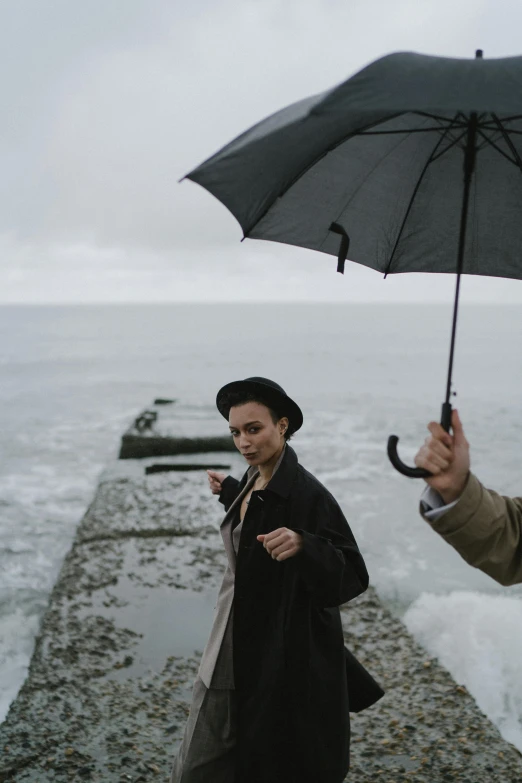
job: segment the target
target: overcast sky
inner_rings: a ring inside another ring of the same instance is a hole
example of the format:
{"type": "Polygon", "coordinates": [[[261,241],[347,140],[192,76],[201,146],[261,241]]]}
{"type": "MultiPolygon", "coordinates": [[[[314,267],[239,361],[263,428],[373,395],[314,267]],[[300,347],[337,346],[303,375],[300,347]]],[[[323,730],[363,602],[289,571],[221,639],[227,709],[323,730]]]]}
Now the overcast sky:
{"type": "MultiPolygon", "coordinates": [[[[454,283],[449,276],[398,275],[387,278],[355,264],[348,264],[344,278],[335,273],[335,260],[322,254],[253,240],[240,243],[242,232],[232,215],[208,193],[189,181],[178,184],[178,179],[249,126],[287,104],[335,85],[381,55],[400,50],[471,58],[480,46],[490,58],[521,54],[522,2],[516,0],[193,0],[5,0],[0,5],[0,302],[220,300],[450,300],[454,283]]],[[[463,299],[522,302],[522,281],[464,278],[463,299]]]]}

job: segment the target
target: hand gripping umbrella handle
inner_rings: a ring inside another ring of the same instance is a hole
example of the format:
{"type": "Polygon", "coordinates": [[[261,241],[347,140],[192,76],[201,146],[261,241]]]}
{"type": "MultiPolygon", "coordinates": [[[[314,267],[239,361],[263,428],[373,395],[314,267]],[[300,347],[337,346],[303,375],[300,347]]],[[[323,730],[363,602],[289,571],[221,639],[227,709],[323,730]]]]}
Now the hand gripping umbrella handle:
{"type": "MultiPolygon", "coordinates": [[[[397,451],[397,445],[400,439],[395,435],[390,435],[388,440],[387,451],[389,459],[395,469],[402,474],[410,478],[428,478],[432,475],[431,472],[423,468],[411,467],[402,462],[397,451]]],[[[452,408],[450,403],[446,402],[442,404],[441,426],[449,433],[451,422],[451,416],[452,408]]]]}

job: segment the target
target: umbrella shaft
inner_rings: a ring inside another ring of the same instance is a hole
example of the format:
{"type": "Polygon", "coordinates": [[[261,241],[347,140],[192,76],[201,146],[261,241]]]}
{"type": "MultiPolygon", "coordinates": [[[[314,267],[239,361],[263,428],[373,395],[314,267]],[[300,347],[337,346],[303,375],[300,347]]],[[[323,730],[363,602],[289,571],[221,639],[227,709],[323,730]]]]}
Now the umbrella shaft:
{"type": "Polygon", "coordinates": [[[464,188],[460,224],[457,270],[457,275],[453,316],[452,330],[446,394],[445,402],[443,408],[446,412],[442,418],[446,420],[441,422],[442,426],[449,430],[449,425],[447,413],[450,403],[453,365],[456,334],[461,277],[464,259],[468,212],[471,181],[475,166],[476,154],[476,141],[477,115],[472,113],[469,120],[464,160],[464,188]]]}

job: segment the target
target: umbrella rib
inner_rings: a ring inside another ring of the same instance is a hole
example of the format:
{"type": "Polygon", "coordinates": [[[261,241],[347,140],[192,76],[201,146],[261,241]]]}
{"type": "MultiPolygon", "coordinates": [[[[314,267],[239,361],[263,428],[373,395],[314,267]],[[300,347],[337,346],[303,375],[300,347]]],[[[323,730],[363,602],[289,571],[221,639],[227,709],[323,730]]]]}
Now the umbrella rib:
{"type": "MultiPolygon", "coordinates": [[[[432,132],[435,131],[440,132],[443,130],[443,126],[434,126],[420,129],[416,128],[384,131],[364,131],[352,134],[355,136],[386,135],[408,134],[432,132]]],[[[451,127],[465,127],[462,125],[460,126],[448,126],[448,130],[451,127]]]]}
{"type": "Polygon", "coordinates": [[[437,151],[447,135],[452,128],[451,124],[447,128],[436,144],[431,154],[421,172],[413,192],[405,214],[393,249],[384,274],[384,279],[389,274],[391,265],[396,251],[404,230],[405,226],[413,205],[415,198],[427,171],[432,162],[437,151]]]}
{"type": "MultiPolygon", "coordinates": [[[[340,216],[357,193],[373,172],[378,165],[382,164],[382,161],[399,148],[403,144],[406,139],[401,139],[393,148],[392,150],[388,150],[384,156],[377,162],[365,178],[359,185],[357,189],[353,192],[338,214],[338,216],[332,225],[336,223],[340,225],[340,216]]],[[[450,129],[449,127],[441,137],[438,143],[440,144],[446,134],[450,129]]],[[[440,132],[442,128],[438,128],[434,130],[440,132]]],[[[360,134],[352,134],[351,138],[357,135],[362,135],[360,134]]],[[[330,225],[329,231],[332,230],[330,225]]]]}
{"type": "MultiPolygon", "coordinates": [[[[282,198],[294,184],[321,160],[351,138],[364,135],[365,131],[355,131],[348,134],[325,150],[296,174],[285,186],[279,193],[277,198],[282,198]]],[[[247,238],[254,227],[258,225],[266,216],[274,204],[275,198],[265,209],[259,217],[255,220],[253,224],[245,228],[243,232],[243,240],[247,238]]],[[[403,115],[401,112],[386,118],[386,123],[403,115]]],[[[377,120],[368,124],[367,128],[371,128],[384,120],[377,120]]],[[[441,139],[443,139],[448,130],[455,126],[449,125],[446,129],[441,139]]],[[[431,129],[440,133],[442,128],[438,126],[431,129]]],[[[399,133],[409,133],[413,131],[399,131],[399,133]]],[[[387,135],[398,132],[393,132],[387,132],[387,135]]]]}
{"type": "Polygon", "coordinates": [[[491,146],[500,154],[504,157],[511,163],[515,165],[519,165],[516,160],[510,157],[505,151],[501,149],[495,141],[487,136],[479,129],[477,129],[477,133],[484,139],[484,143],[478,148],[479,151],[489,144],[491,146]]]}
{"type": "Polygon", "coordinates": [[[466,120],[465,116],[460,112],[450,119],[449,117],[437,115],[429,112],[418,111],[414,113],[420,116],[427,117],[433,119],[438,120],[447,125],[449,124],[450,127],[455,127],[455,121],[459,116],[462,117],[464,123],[466,120]]]}
{"type": "MultiPolygon", "coordinates": [[[[514,115],[507,117],[503,118],[503,122],[506,123],[506,122],[510,122],[522,119],[522,115],[514,115]]],[[[497,115],[491,115],[496,118],[498,122],[498,117],[497,115]]],[[[509,131],[511,132],[515,132],[522,133],[522,131],[509,131]]],[[[486,125],[481,126],[486,128],[486,125]]]]}
{"type": "Polygon", "coordinates": [[[451,143],[436,155],[433,156],[431,162],[435,162],[437,160],[445,154],[451,149],[459,143],[466,134],[468,130],[465,130],[457,137],[452,140],[451,143]]]}
{"type": "Polygon", "coordinates": [[[520,156],[509,135],[508,131],[504,127],[496,114],[492,114],[493,119],[502,135],[505,141],[513,155],[515,159],[515,164],[522,172],[522,161],[520,156]]]}
{"type": "MultiPolygon", "coordinates": [[[[522,130],[510,129],[506,129],[506,132],[511,135],[522,135],[522,130]]],[[[482,129],[485,130],[493,131],[497,129],[496,127],[490,126],[481,126],[482,129]]]]}
{"type": "MultiPolygon", "coordinates": [[[[249,237],[250,232],[265,218],[277,199],[282,198],[294,184],[321,160],[340,146],[350,139],[360,134],[355,130],[334,143],[327,149],[321,152],[316,158],[305,165],[281,190],[277,195],[264,210],[260,216],[249,226],[243,229],[243,240],[249,237]]],[[[400,112],[388,117],[384,120],[376,120],[368,124],[368,128],[378,124],[383,121],[389,121],[401,116],[400,112]]]]}
{"type": "MultiPolygon", "coordinates": [[[[292,179],[279,193],[277,198],[283,197],[293,185],[324,157],[353,137],[365,135],[366,131],[355,131],[344,136],[341,140],[337,141],[319,155],[295,175],[292,179]]],[[[259,224],[265,217],[273,206],[273,200],[251,226],[243,228],[243,239],[246,239],[255,226],[259,224]]],[[[385,135],[404,133],[419,132],[419,129],[397,131],[379,132],[385,135]]],[[[456,119],[459,115],[465,119],[461,112],[455,117],[453,124],[448,125],[443,136],[440,138],[442,139],[447,131],[453,127],[463,127],[456,124],[456,119]]],[[[384,121],[388,122],[402,116],[403,112],[399,112],[386,118],[384,121]]],[[[384,120],[377,120],[368,124],[367,129],[379,124],[384,120]]],[[[425,115],[443,121],[448,122],[447,118],[439,117],[432,115],[425,115]]],[[[436,131],[440,133],[442,129],[441,125],[430,129],[431,132],[436,131]]],[[[421,115],[425,114],[421,112],[412,112],[421,115]]]]}

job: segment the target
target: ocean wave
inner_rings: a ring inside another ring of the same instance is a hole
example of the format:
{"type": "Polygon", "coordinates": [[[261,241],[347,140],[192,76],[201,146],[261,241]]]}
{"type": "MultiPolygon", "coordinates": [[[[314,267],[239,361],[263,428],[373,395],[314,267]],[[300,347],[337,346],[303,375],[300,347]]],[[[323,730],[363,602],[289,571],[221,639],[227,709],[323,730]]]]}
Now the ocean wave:
{"type": "Polygon", "coordinates": [[[504,738],[522,751],[522,683],[520,657],[522,646],[522,598],[463,591],[443,595],[425,593],[418,597],[405,614],[404,621],[408,629],[432,655],[437,656],[443,666],[447,668],[457,682],[463,684],[473,696],[484,713],[496,724],[504,738]]]}

